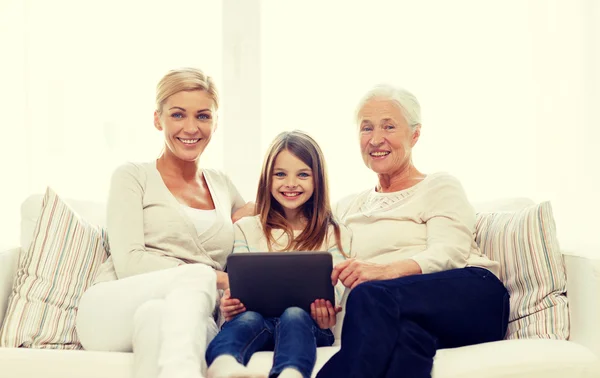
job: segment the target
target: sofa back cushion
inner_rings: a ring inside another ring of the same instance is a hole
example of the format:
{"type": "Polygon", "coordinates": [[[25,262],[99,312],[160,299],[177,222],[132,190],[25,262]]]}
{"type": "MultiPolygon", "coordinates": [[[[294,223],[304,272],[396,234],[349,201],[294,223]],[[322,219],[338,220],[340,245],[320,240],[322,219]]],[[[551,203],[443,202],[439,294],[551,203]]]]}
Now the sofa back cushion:
{"type": "Polygon", "coordinates": [[[21,248],[16,248],[4,251],[0,251],[0,327],[2,325],[8,305],[8,301],[12,291],[14,277],[15,275],[19,256],[21,248]]]}
{"type": "Polygon", "coordinates": [[[556,237],[556,229],[550,202],[544,202],[537,205],[530,206],[518,211],[508,212],[482,212],[477,214],[476,233],[476,240],[483,253],[491,259],[500,262],[500,278],[510,294],[510,313],[507,339],[530,338],[569,339],[569,317],[566,293],[566,270],[556,237]]]}
{"type": "Polygon", "coordinates": [[[75,330],[75,319],[80,299],[83,293],[90,285],[100,265],[107,257],[107,238],[104,230],[83,220],[49,188],[42,201],[41,210],[33,234],[33,238],[28,249],[22,249],[5,318],[0,331],[0,347],[19,347],[69,349],[82,349],[75,330]]]}

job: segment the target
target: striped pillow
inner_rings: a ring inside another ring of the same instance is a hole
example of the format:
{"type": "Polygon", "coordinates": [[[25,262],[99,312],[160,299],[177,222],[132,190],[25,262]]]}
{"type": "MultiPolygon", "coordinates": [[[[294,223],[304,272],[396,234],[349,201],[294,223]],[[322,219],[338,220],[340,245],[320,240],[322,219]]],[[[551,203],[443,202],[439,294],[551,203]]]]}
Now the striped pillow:
{"type": "Polygon", "coordinates": [[[483,253],[491,259],[500,262],[500,278],[510,294],[510,310],[509,325],[506,339],[535,338],[560,339],[569,339],[569,317],[566,293],[566,270],[556,237],[556,229],[550,202],[544,202],[516,212],[477,213],[476,240],[483,253]]]}
{"type": "Polygon", "coordinates": [[[41,211],[29,249],[21,253],[5,320],[0,333],[0,346],[5,347],[49,348],[54,349],[82,349],[75,330],[75,319],[80,298],[93,279],[97,269],[107,256],[106,248],[108,244],[104,230],[89,224],[78,217],[49,187],[43,199],[41,211]]]}

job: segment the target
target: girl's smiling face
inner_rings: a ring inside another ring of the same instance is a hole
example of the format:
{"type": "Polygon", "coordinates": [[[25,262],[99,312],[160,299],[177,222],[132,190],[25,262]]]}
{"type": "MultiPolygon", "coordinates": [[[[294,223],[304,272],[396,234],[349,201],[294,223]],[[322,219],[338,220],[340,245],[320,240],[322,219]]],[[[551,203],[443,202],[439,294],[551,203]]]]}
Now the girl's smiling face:
{"type": "Polygon", "coordinates": [[[303,205],[312,197],[314,190],[314,182],[312,169],[297,157],[287,150],[283,150],[277,156],[273,165],[273,176],[272,180],[271,193],[273,197],[282,207],[286,217],[289,221],[298,216],[303,205]]]}

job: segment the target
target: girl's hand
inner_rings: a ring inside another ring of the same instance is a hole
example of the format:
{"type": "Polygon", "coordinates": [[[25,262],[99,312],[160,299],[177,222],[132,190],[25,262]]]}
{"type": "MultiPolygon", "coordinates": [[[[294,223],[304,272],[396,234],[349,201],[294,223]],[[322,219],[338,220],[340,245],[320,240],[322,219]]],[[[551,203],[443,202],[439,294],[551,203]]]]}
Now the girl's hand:
{"type": "Polygon", "coordinates": [[[231,298],[230,289],[226,289],[223,296],[221,299],[220,304],[220,309],[226,321],[230,321],[234,317],[239,314],[245,312],[246,310],[245,306],[241,303],[239,299],[231,298]]]}
{"type": "Polygon", "coordinates": [[[340,312],[343,309],[339,306],[334,307],[330,301],[326,301],[323,299],[316,299],[311,305],[311,316],[317,324],[321,329],[327,329],[333,327],[336,323],[336,314],[340,312]]]}

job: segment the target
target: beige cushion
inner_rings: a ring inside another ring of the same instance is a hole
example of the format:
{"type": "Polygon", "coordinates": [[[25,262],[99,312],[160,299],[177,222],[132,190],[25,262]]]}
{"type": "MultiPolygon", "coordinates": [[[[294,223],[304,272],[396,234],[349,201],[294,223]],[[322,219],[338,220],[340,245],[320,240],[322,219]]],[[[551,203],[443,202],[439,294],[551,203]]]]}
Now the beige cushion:
{"type": "Polygon", "coordinates": [[[510,316],[506,339],[523,338],[538,338],[567,339],[569,335],[569,317],[566,293],[566,270],[556,237],[556,232],[551,205],[548,201],[513,212],[477,213],[476,240],[483,253],[491,259],[500,262],[500,278],[510,293],[510,316]]]}
{"type": "Polygon", "coordinates": [[[107,257],[105,246],[107,242],[105,232],[100,228],[93,226],[79,218],[49,187],[44,197],[40,214],[29,250],[21,252],[5,319],[0,332],[0,347],[22,347],[68,349],[81,349],[75,330],[75,320],[77,308],[82,294],[90,284],[99,266],[107,257]]]}

